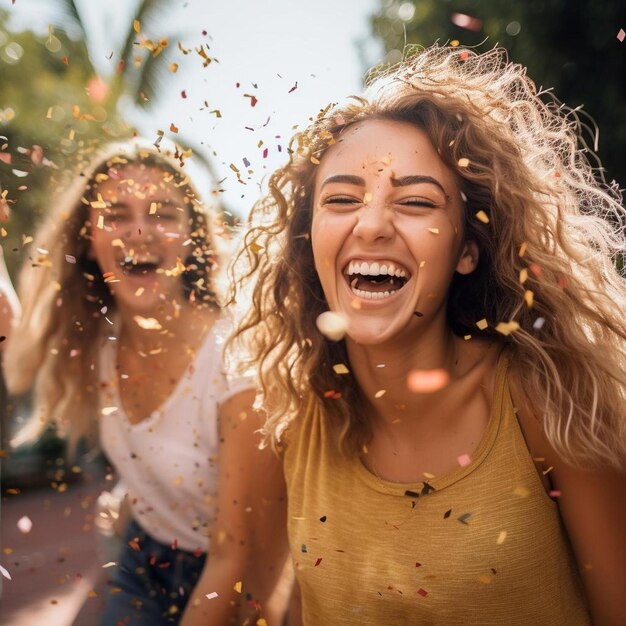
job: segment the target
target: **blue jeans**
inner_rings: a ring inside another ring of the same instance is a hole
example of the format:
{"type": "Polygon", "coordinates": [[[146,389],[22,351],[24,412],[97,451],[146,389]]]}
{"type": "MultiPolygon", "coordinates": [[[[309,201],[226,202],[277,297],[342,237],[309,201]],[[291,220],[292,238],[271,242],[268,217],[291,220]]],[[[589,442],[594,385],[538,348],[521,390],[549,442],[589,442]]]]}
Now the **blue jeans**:
{"type": "Polygon", "coordinates": [[[114,572],[100,624],[104,626],[167,626],[178,624],[191,593],[202,571],[207,555],[203,553],[198,556],[180,549],[174,549],[158,542],[143,531],[136,522],[132,520],[127,531],[126,541],[118,560],[118,565],[114,572]]]}

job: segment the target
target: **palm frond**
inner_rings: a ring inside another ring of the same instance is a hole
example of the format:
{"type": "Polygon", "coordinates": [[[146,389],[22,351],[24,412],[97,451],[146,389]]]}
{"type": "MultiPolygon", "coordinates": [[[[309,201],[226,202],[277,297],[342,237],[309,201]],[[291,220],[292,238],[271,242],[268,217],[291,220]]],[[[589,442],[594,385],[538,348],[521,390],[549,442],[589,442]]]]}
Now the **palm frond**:
{"type": "Polygon", "coordinates": [[[137,34],[134,29],[134,22],[137,21],[141,24],[148,22],[151,15],[168,9],[169,0],[142,0],[137,7],[133,20],[128,31],[123,45],[120,50],[120,58],[128,65],[132,60],[135,41],[137,40],[137,34]]]}
{"type": "Polygon", "coordinates": [[[69,18],[72,23],[81,31],[82,38],[86,41],[89,40],[86,27],[76,3],[74,0],[57,0],[57,4],[59,5],[59,10],[56,14],[58,17],[55,21],[57,25],[62,25],[67,21],[63,18],[69,18]]]}

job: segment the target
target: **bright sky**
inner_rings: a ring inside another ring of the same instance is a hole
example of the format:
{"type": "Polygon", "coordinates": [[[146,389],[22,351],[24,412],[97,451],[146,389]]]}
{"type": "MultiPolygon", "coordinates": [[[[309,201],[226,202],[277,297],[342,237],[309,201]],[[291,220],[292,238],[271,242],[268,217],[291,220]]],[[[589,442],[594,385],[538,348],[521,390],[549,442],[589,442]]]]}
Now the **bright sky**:
{"type": "MultiPolygon", "coordinates": [[[[363,73],[381,59],[382,47],[371,38],[370,16],[379,8],[379,0],[171,0],[169,10],[153,25],[141,25],[152,39],[170,35],[171,61],[179,63],[179,70],[174,74],[164,71],[157,97],[149,116],[131,115],[131,120],[147,138],[156,138],[157,128],[175,139],[189,138],[197,144],[202,143],[216,152],[213,160],[219,179],[227,178],[219,187],[225,189],[224,199],[234,212],[244,214],[259,195],[259,183],[285,159],[286,146],[295,124],[305,125],[308,118],[329,103],[361,91],[363,73]],[[203,67],[203,59],[194,51],[185,56],[176,46],[178,40],[188,49],[205,44],[209,56],[220,61],[203,67]],[[246,185],[240,184],[230,164],[238,168],[246,185]],[[179,130],[178,136],[168,132],[172,122],[179,130]],[[221,118],[211,111],[220,110],[221,118]]],[[[134,3],[127,0],[108,0],[104,2],[76,0],[95,46],[91,47],[94,64],[105,74],[115,70],[117,59],[106,59],[131,22],[134,3]]],[[[48,23],[54,21],[54,1],[18,0],[11,10],[14,14],[14,27],[28,25],[46,33],[48,23]]]]}

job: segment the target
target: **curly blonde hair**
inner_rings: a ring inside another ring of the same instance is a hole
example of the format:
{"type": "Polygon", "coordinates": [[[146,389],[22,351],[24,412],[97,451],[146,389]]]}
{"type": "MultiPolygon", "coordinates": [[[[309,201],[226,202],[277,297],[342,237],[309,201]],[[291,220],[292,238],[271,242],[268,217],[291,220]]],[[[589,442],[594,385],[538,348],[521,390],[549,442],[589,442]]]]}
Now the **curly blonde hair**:
{"type": "Polygon", "coordinates": [[[27,260],[19,275],[18,291],[23,309],[23,314],[8,343],[4,357],[4,375],[11,394],[23,393],[32,387],[34,392],[34,414],[12,443],[16,445],[37,436],[48,423],[54,423],[68,436],[71,450],[84,435],[95,441],[97,423],[98,355],[105,319],[115,314],[115,300],[96,261],[90,258],[90,206],[98,180],[114,169],[119,171],[138,163],[148,168],[157,168],[172,176],[171,184],[184,190],[191,228],[190,256],[184,260],[185,270],[182,274],[183,296],[199,306],[211,306],[217,301],[212,278],[216,257],[213,245],[212,221],[206,212],[197,193],[183,169],[184,155],[179,152],[167,153],[139,140],[102,146],[92,158],[79,169],[70,185],[53,201],[46,220],[35,234],[33,245],[38,257],[27,260]]]}
{"type": "Polygon", "coordinates": [[[581,140],[581,124],[576,114],[547,93],[539,93],[522,66],[508,62],[505,50],[495,49],[480,54],[472,50],[435,46],[418,52],[395,67],[371,75],[365,96],[325,109],[309,127],[292,139],[289,162],[270,177],[269,194],[255,205],[233,271],[234,296],[254,280],[251,306],[242,319],[230,344],[247,350],[247,364],[258,367],[261,397],[268,413],[266,432],[275,443],[286,425],[317,406],[335,430],[340,451],[356,454],[372,435],[357,383],[351,376],[335,376],[331,364],[349,361],[344,343],[325,340],[316,329],[316,317],[328,308],[315,268],[310,239],[313,190],[317,165],[326,151],[350,125],[370,118],[410,122],[425,131],[448,168],[456,173],[465,199],[465,237],[478,243],[481,257],[476,271],[466,276],[456,275],[450,287],[447,305],[447,321],[456,335],[476,334],[506,344],[522,376],[524,388],[543,424],[547,438],[566,461],[580,466],[598,464],[623,467],[626,454],[626,321],[626,285],[618,267],[623,270],[626,216],[618,189],[607,185],[588,159],[592,154],[581,140]],[[484,318],[489,324],[482,332],[475,324],[484,318]]]}

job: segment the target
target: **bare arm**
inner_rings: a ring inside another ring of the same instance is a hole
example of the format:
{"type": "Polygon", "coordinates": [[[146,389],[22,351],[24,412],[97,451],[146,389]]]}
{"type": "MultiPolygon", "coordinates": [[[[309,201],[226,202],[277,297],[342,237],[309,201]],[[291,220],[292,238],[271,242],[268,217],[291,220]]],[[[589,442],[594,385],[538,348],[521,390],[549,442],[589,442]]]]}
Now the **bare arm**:
{"type": "Polygon", "coordinates": [[[581,574],[589,602],[594,625],[603,626],[616,626],[626,624],[626,534],[624,523],[626,516],[626,472],[608,469],[587,469],[573,468],[565,463],[546,440],[539,420],[534,417],[528,401],[517,385],[517,390],[512,386],[518,410],[519,419],[530,450],[533,457],[543,457],[546,468],[552,467],[551,476],[554,489],[560,492],[558,499],[559,510],[572,545],[581,574]]]}
{"type": "MultiPolygon", "coordinates": [[[[1,246],[0,247],[0,337],[4,337],[8,338],[10,334],[13,320],[20,312],[19,302],[4,262],[4,258],[1,246]]],[[[0,341],[0,351],[4,348],[6,342],[4,339],[0,341]]]]}
{"type": "Polygon", "coordinates": [[[220,453],[220,473],[218,483],[218,510],[211,534],[211,544],[206,566],[190,600],[180,626],[223,626],[236,620],[238,615],[256,618],[250,624],[263,615],[269,625],[278,624],[279,616],[265,614],[264,608],[282,571],[287,555],[286,528],[286,496],[281,462],[271,449],[258,450],[259,436],[255,431],[261,426],[260,416],[253,411],[254,391],[246,391],[234,397],[224,404],[220,413],[221,448],[220,453]]]}

